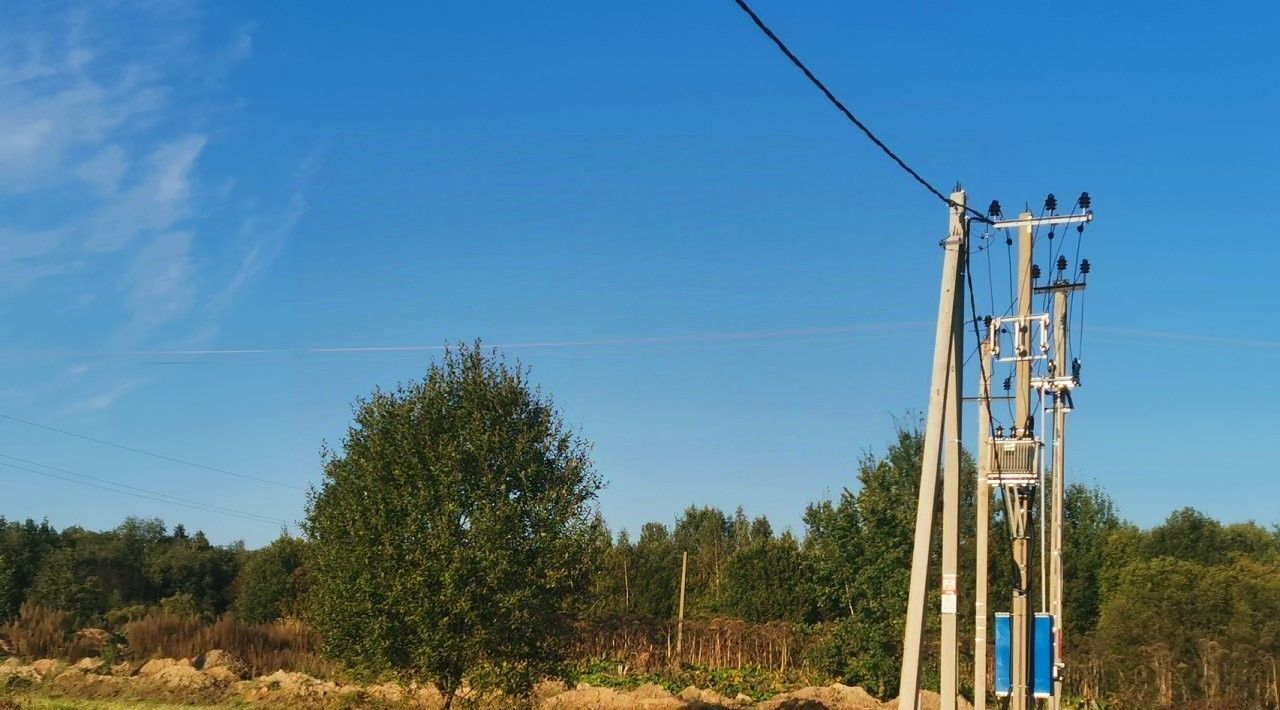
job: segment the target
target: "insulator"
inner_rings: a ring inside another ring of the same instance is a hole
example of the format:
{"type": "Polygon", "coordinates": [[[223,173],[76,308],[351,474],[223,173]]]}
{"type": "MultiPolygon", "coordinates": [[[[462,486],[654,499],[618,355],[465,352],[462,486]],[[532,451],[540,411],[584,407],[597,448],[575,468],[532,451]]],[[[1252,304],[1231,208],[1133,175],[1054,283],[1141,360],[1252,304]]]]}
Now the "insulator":
{"type": "Polygon", "coordinates": [[[1080,207],[1085,211],[1091,210],[1091,198],[1088,192],[1082,192],[1077,202],[1080,207]]]}
{"type": "Polygon", "coordinates": [[[1054,239],[1055,237],[1055,231],[1051,229],[1048,233],[1047,236],[1050,241],[1054,239]]]}
{"type": "Polygon", "coordinates": [[[1053,193],[1049,193],[1045,200],[1044,207],[1047,212],[1054,212],[1057,208],[1057,201],[1055,196],[1053,193]]]}
{"type": "Polygon", "coordinates": [[[1058,272],[1064,272],[1068,265],[1067,259],[1063,256],[1059,256],[1056,265],[1058,272]]]}
{"type": "Polygon", "coordinates": [[[1040,278],[1041,274],[1041,270],[1037,263],[1031,266],[1031,278],[1034,280],[1040,278]]]}
{"type": "Polygon", "coordinates": [[[1012,246],[1013,242],[1012,238],[1008,236],[1006,236],[1006,238],[1005,242],[1007,246],[1012,246]]]}
{"type": "Polygon", "coordinates": [[[1090,273],[1091,266],[1088,259],[1083,259],[1080,263],[1080,272],[1082,275],[1086,275],[1090,273]]]}
{"type": "Polygon", "coordinates": [[[1082,234],[1084,230],[1084,225],[1083,223],[1076,225],[1076,230],[1078,234],[1082,234]]]}
{"type": "Polygon", "coordinates": [[[1012,377],[1007,377],[1003,381],[1002,385],[1005,392],[1010,391],[1012,387],[1012,377]]]}
{"type": "Polygon", "coordinates": [[[995,429],[995,434],[996,438],[1004,438],[1004,429],[1002,425],[997,425],[995,429]]]}
{"type": "Polygon", "coordinates": [[[983,317],[983,324],[988,330],[990,327],[993,319],[991,315],[987,315],[983,317]]]}
{"type": "Polygon", "coordinates": [[[988,216],[995,218],[999,218],[1003,216],[1001,210],[1001,206],[998,200],[992,200],[988,209],[988,216]]]}

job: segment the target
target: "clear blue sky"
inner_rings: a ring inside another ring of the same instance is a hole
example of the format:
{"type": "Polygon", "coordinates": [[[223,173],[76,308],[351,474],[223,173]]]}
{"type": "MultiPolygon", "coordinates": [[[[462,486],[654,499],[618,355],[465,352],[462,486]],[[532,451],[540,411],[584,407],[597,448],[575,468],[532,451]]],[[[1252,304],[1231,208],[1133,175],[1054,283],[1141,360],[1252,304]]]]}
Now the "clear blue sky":
{"type": "MultiPolygon", "coordinates": [[[[804,504],[852,485],[859,456],[883,449],[899,416],[924,407],[945,209],[905,177],[837,115],[728,0],[695,2],[365,3],[152,2],[133,5],[5,3],[0,26],[0,413],[298,487],[318,480],[320,442],[339,443],[356,396],[422,374],[431,351],[310,352],[310,348],[426,346],[481,337],[490,344],[563,343],[512,349],[594,446],[607,487],[600,505],[614,528],[671,518],[688,503],[739,506],[797,530],[804,504]],[[200,350],[273,350],[286,352],[189,354],[200,350]]],[[[1276,3],[1165,3],[1158,12],[1124,3],[757,3],[757,10],[884,139],[944,190],[960,179],[977,205],[998,197],[1010,212],[1053,191],[1068,201],[1088,189],[1098,216],[1082,251],[1095,265],[1087,312],[1085,379],[1072,420],[1070,476],[1106,486],[1129,518],[1145,526],[1188,504],[1228,520],[1280,520],[1272,447],[1280,345],[1275,289],[1280,91],[1276,3]]],[[[300,520],[303,493],[179,465],[0,420],[0,454],[273,518],[300,520]]],[[[105,528],[134,513],[205,529],[215,541],[266,542],[279,528],[0,469],[0,514],[105,528]]]]}

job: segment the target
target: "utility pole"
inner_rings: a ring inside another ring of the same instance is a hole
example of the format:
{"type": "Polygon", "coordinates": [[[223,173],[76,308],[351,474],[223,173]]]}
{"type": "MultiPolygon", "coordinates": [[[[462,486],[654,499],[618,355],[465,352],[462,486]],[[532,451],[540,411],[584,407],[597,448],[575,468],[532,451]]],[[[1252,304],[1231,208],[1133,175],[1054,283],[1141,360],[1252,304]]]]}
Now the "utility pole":
{"type": "MultiPolygon", "coordinates": [[[[1063,566],[1062,551],[1064,527],[1065,443],[1066,409],[1069,398],[1068,389],[1059,389],[1053,393],[1054,403],[1053,409],[1054,419],[1051,468],[1052,480],[1051,484],[1052,506],[1050,521],[1052,532],[1050,547],[1050,612],[1054,621],[1053,657],[1055,664],[1053,671],[1053,695],[1050,710],[1059,710],[1061,702],[1062,679],[1063,593],[1063,566]]],[[[1068,291],[1060,288],[1053,292],[1054,302],[1053,318],[1055,329],[1055,366],[1051,374],[1067,372],[1068,323],[1067,302],[1068,291]]]]}
{"type": "MultiPolygon", "coordinates": [[[[1075,291],[1084,289],[1089,267],[1087,260],[1078,265],[1079,283],[1066,279],[1067,259],[1060,255],[1054,265],[1057,275],[1048,286],[1035,288],[1037,293],[1047,293],[1052,295],[1053,355],[1046,376],[1033,383],[1052,399],[1053,423],[1050,491],[1051,497],[1049,564],[1049,611],[1053,619],[1053,657],[1051,710],[1060,710],[1063,676],[1063,597],[1064,593],[1063,546],[1064,527],[1066,416],[1073,408],[1072,390],[1079,385],[1078,367],[1070,352],[1070,331],[1069,296],[1075,291]]],[[[1081,197],[1087,207],[1087,195],[1081,197]]]]}
{"type": "Polygon", "coordinates": [[[987,690],[987,637],[989,564],[988,559],[991,491],[987,479],[990,458],[989,443],[991,432],[991,397],[990,390],[993,362],[991,345],[989,339],[980,343],[980,378],[978,404],[978,466],[976,498],[975,544],[974,661],[974,710],[985,710],[987,690]]]}
{"type": "MultiPolygon", "coordinates": [[[[1032,547],[1030,543],[1031,510],[1035,480],[1025,483],[1015,483],[1004,488],[1012,528],[1013,560],[1015,576],[1011,612],[1011,691],[1010,710],[1026,710],[1031,706],[1030,663],[1031,629],[1029,603],[1032,547]]],[[[1034,433],[1030,412],[1031,340],[1032,278],[1033,238],[1032,213],[1024,212],[1019,219],[1017,286],[1017,315],[1015,338],[1015,414],[1012,433],[1017,440],[1030,440],[1034,433]]]]}
{"type": "MultiPolygon", "coordinates": [[[[1091,222],[1087,193],[1080,198],[1085,213],[1035,218],[1027,211],[1014,220],[992,222],[991,227],[1018,229],[1017,315],[989,320],[989,350],[996,361],[1014,364],[1014,419],[1007,434],[997,425],[984,457],[980,456],[980,478],[1003,491],[1012,544],[1014,577],[1009,621],[1008,710],[1031,710],[1038,692],[1032,674],[1033,645],[1051,644],[1052,687],[1039,690],[1039,697],[1048,698],[1054,710],[1060,707],[1061,689],[1060,657],[1062,581],[1061,562],[1063,509],[1062,505],[1065,413],[1070,407],[1070,391],[1078,382],[1075,368],[1067,365],[1067,294],[1083,284],[1073,284],[1060,277],[1047,287],[1034,286],[1041,272],[1033,262],[1036,227],[1091,222]],[[1035,511],[1036,494],[1044,502],[1043,440],[1038,436],[1030,406],[1031,392],[1054,398],[1053,466],[1051,515],[1046,516],[1045,504],[1035,511]],[[1053,624],[1052,639],[1035,639],[1030,594],[1034,566],[1032,532],[1039,524],[1043,543],[1046,524],[1052,531],[1052,545],[1041,556],[1042,598],[1053,624]],[[1032,313],[1035,294],[1054,293],[1054,313],[1032,313]],[[1001,358],[1003,336],[1012,331],[1012,352],[1001,358]],[[1047,375],[1032,378],[1032,365],[1038,361],[1046,362],[1047,375]]],[[[1066,257],[1060,257],[1055,265],[1060,275],[1066,270],[1066,257]]],[[[980,553],[978,575],[986,577],[984,554],[980,553]]],[[[1051,195],[1045,209],[1053,212],[1051,195]]],[[[1088,273],[1087,262],[1082,262],[1082,272],[1088,273]]],[[[1043,678],[1043,669],[1036,669],[1036,676],[1043,678]]]]}
{"type": "MultiPolygon", "coordinates": [[[[997,651],[1002,633],[1008,633],[1007,655],[997,654],[997,669],[1003,665],[1008,676],[997,675],[997,693],[1007,697],[1007,710],[1032,710],[1036,697],[1050,697],[1054,710],[1058,710],[1061,686],[1062,545],[1062,480],[1066,411],[1070,411],[1070,390],[1078,384],[1078,367],[1067,351],[1067,294],[1082,286],[1060,278],[1047,287],[1036,287],[1040,267],[1033,264],[1036,227],[1091,222],[1087,193],[1081,196],[1082,214],[1056,215],[1047,200],[1049,215],[1037,218],[1027,211],[1012,220],[999,220],[998,203],[993,203],[992,219],[980,219],[996,230],[1017,228],[1018,254],[1015,314],[984,318],[988,332],[980,346],[979,414],[975,580],[974,690],[976,710],[985,710],[987,697],[989,528],[992,489],[1002,490],[1011,537],[1014,579],[1008,625],[997,624],[997,651]],[[1033,644],[1045,649],[1046,634],[1037,639],[1030,598],[1035,562],[1031,537],[1037,525],[1052,525],[1052,542],[1041,556],[1043,604],[1056,621],[1053,631],[1052,694],[1047,690],[1043,665],[1032,678],[1033,644]],[[1054,436],[1052,517],[1045,521],[1045,506],[1033,503],[1045,494],[1043,440],[1037,435],[1031,397],[1035,389],[1054,398],[1054,436]],[[991,378],[996,362],[1013,364],[1015,386],[1006,379],[1005,389],[1013,389],[1014,417],[1008,431],[994,424],[991,409],[991,378]],[[1052,314],[1032,312],[1034,296],[1053,290],[1055,307],[1052,314]],[[1033,377],[1033,366],[1045,365],[1047,377],[1033,377]]],[[[919,676],[930,554],[940,472],[942,480],[942,518],[940,684],[942,710],[956,709],[959,642],[957,638],[958,547],[963,365],[969,218],[965,214],[965,193],[958,189],[950,195],[949,235],[942,243],[944,254],[929,401],[925,424],[911,573],[899,689],[901,710],[918,710],[919,676]]],[[[1060,275],[1066,269],[1064,256],[1055,263],[1060,275]]],[[[1079,272],[1088,274],[1088,262],[1083,261],[1079,272]]]]}
{"type": "MultiPolygon", "coordinates": [[[[942,244],[944,252],[928,411],[926,417],[907,613],[904,635],[904,656],[899,686],[901,710],[918,710],[919,666],[922,643],[929,560],[940,458],[944,445],[948,451],[943,464],[944,495],[954,482],[958,496],[959,466],[959,377],[964,329],[963,281],[963,260],[968,248],[968,222],[965,215],[965,193],[958,189],[950,195],[949,233],[942,244]]],[[[942,594],[942,616],[944,628],[950,626],[951,643],[942,645],[942,685],[955,687],[955,662],[955,550],[947,551],[948,544],[954,545],[959,513],[948,519],[948,501],[944,501],[944,558],[950,561],[950,592],[945,570],[942,594]]],[[[944,710],[954,710],[956,695],[943,691],[942,701],[944,710]]]]}
{"type": "Polygon", "coordinates": [[[687,551],[683,551],[682,556],[678,613],[678,624],[677,633],[676,652],[677,664],[682,663],[682,643],[685,600],[687,561],[687,551]]]}

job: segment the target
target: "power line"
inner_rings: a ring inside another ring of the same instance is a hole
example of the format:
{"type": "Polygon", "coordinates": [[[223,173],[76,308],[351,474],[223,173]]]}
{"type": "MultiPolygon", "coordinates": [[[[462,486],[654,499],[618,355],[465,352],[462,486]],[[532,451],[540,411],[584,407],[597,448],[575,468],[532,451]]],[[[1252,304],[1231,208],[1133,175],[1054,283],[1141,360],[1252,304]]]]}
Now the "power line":
{"type": "Polygon", "coordinates": [[[191,500],[116,482],[109,479],[76,472],[0,453],[1,457],[22,463],[49,469],[66,475],[61,475],[21,465],[0,461],[0,466],[6,467],[76,484],[138,498],[191,509],[276,525],[289,525],[287,521],[257,514],[191,500]]]}
{"type": "Polygon", "coordinates": [[[104,440],[42,424],[10,415],[0,413],[0,419],[6,420],[75,438],[110,447],[158,459],[225,475],[272,485],[298,491],[306,491],[303,487],[232,471],[166,455],[104,440]]]}
{"type": "Polygon", "coordinates": [[[931,184],[894,152],[842,103],[757,15],[744,0],[735,0],[736,4],[746,13],[753,22],[778,48],[824,95],[843,115],[883,152],[918,183],[940,200],[953,207],[961,207],[978,221],[991,224],[990,218],[975,209],[957,204],[931,184]]]}

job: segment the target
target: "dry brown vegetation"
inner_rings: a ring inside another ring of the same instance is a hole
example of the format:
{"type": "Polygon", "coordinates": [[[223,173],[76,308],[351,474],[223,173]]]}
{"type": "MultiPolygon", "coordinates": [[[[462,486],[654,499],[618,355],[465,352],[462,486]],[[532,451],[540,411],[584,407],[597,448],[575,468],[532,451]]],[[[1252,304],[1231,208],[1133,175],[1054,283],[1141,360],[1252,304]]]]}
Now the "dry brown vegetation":
{"type": "MultiPolygon", "coordinates": [[[[684,621],[682,651],[680,661],[707,668],[754,668],[783,673],[799,669],[813,640],[813,635],[798,625],[785,622],[751,623],[736,619],[684,621]]],[[[579,658],[611,658],[638,672],[650,672],[676,662],[677,622],[628,619],[612,619],[579,627],[575,655],[579,658]]]]}
{"type": "Polygon", "coordinates": [[[209,649],[221,649],[242,660],[251,674],[258,675],[282,669],[326,676],[336,670],[334,665],[320,656],[318,638],[301,622],[293,619],[263,624],[244,623],[226,614],[210,623],[197,618],[155,615],[125,624],[123,634],[129,657],[138,660],[153,658],[196,658],[209,649]]]}

